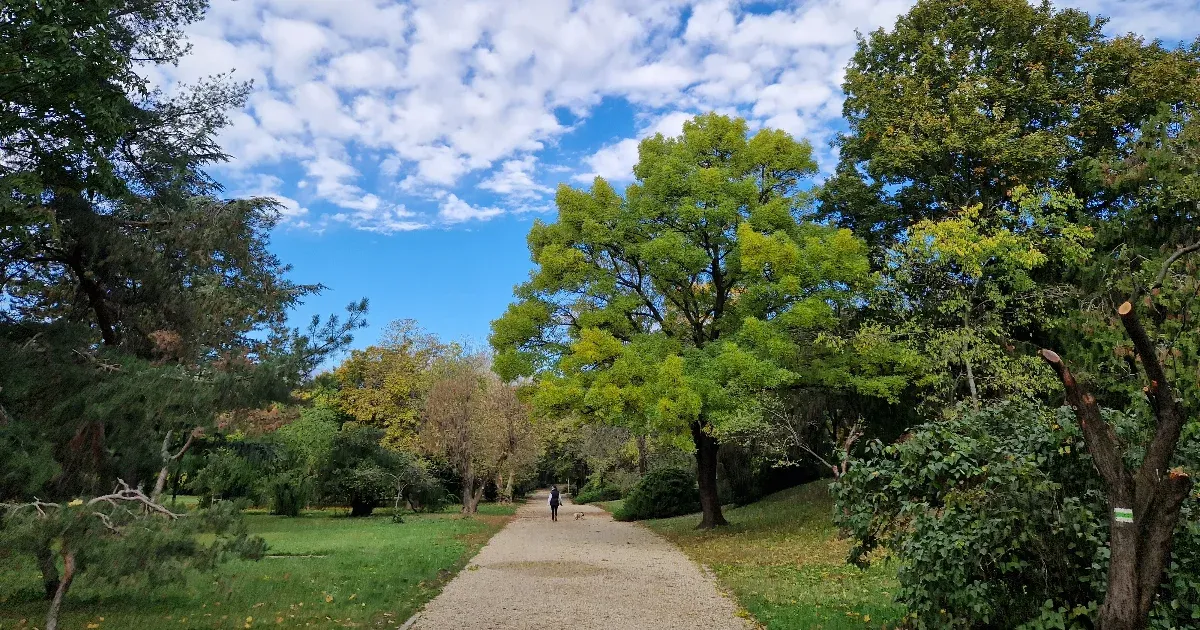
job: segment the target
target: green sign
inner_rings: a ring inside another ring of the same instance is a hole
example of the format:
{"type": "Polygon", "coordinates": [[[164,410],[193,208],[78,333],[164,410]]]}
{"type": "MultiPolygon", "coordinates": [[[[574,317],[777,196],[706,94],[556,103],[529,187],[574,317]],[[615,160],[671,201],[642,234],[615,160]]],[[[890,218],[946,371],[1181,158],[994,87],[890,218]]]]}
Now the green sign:
{"type": "Polygon", "coordinates": [[[1114,508],[1114,514],[1116,522],[1121,523],[1134,523],[1133,512],[1131,508],[1114,508]]]}

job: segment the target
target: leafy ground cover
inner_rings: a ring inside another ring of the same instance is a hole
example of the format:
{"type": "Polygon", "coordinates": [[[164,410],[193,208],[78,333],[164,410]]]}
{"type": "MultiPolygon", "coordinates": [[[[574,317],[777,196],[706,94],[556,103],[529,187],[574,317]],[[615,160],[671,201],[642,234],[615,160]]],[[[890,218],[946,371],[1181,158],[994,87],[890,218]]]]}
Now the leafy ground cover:
{"type": "MultiPolygon", "coordinates": [[[[73,587],[59,626],[64,628],[157,630],[274,627],[295,628],[398,627],[445,584],[487,540],[505,524],[516,509],[511,505],[483,504],[478,514],[468,518],[451,511],[433,514],[404,514],[405,523],[394,524],[386,509],[369,518],[346,518],[345,510],[313,511],[295,519],[253,513],[247,517],[250,529],[269,543],[268,557],[256,562],[236,561],[223,565],[216,574],[190,574],[183,588],[149,590],[90,583],[84,578],[73,587]]],[[[46,608],[36,567],[24,558],[5,557],[0,551],[0,630],[41,628],[46,608]]]]}
{"type": "MultiPolygon", "coordinates": [[[[896,583],[893,566],[881,561],[864,571],[845,563],[850,542],[840,539],[831,519],[832,503],[825,480],[776,493],[756,503],[726,511],[730,526],[713,530],[697,530],[698,514],[644,522],[648,526],[681,547],[691,558],[711,568],[723,586],[730,590],[744,609],[769,630],[829,630],[895,628],[905,614],[903,607],[892,600],[896,583]]],[[[611,503],[602,504],[608,510],[616,506],[611,503]]]]}

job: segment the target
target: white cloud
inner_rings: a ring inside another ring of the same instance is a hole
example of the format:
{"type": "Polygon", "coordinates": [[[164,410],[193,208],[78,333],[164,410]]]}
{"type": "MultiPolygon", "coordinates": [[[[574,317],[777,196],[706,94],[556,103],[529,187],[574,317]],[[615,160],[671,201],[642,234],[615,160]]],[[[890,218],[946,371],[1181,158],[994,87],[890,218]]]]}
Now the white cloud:
{"type": "Polygon", "coordinates": [[[683,124],[696,114],[680,111],[675,111],[661,116],[641,129],[636,138],[625,139],[605,146],[584,159],[587,171],[573,176],[574,181],[590,182],[596,177],[602,177],[611,182],[621,182],[633,180],[632,170],[638,159],[638,147],[640,139],[659,134],[669,137],[679,136],[682,132],[683,124]]]}
{"type": "Polygon", "coordinates": [[[338,40],[328,29],[311,22],[270,17],[266,20],[262,29],[262,37],[272,48],[272,79],[280,85],[296,85],[309,79],[315,74],[312,66],[319,56],[340,47],[338,40]]]}
{"type": "MultiPolygon", "coordinates": [[[[776,126],[812,140],[823,167],[832,167],[828,140],[840,115],[842,70],[854,49],[855,34],[891,24],[912,0],[798,0],[788,3],[749,3],[727,0],[212,0],[207,20],[188,29],[195,52],[176,67],[147,70],[157,84],[168,86],[235,69],[235,78],[254,81],[256,91],[219,139],[235,160],[222,173],[248,172],[297,160],[306,167],[316,197],[343,209],[341,222],[364,229],[397,231],[421,225],[402,204],[408,194],[428,197],[441,190],[465,194],[460,185],[468,175],[478,175],[480,191],[526,202],[540,197],[565,170],[582,182],[599,175],[618,181],[629,181],[639,139],[657,132],[676,136],[690,113],[713,110],[747,116],[752,127],[776,126]],[[637,123],[635,137],[612,140],[572,165],[553,161],[554,147],[578,125],[562,125],[554,112],[564,109],[586,120],[605,99],[628,103],[637,123]],[[375,189],[360,188],[358,169],[379,174],[375,189]]],[[[1191,38],[1200,16],[1195,0],[1060,0],[1059,4],[1114,16],[1108,32],[1137,31],[1149,37],[1191,38]]],[[[442,198],[439,217],[491,218],[501,212],[493,207],[473,208],[453,195],[442,198]]]]}
{"type": "Polygon", "coordinates": [[[440,204],[438,215],[441,220],[449,225],[473,220],[486,221],[505,213],[501,209],[493,207],[476,207],[460,199],[453,194],[449,194],[440,204]]]}
{"type": "Polygon", "coordinates": [[[526,155],[521,158],[509,160],[503,163],[501,167],[488,178],[479,184],[479,188],[510,197],[521,199],[534,198],[553,191],[550,187],[537,183],[533,178],[533,172],[538,160],[532,155],[526,155]]]}
{"type": "Polygon", "coordinates": [[[601,177],[610,181],[627,181],[633,179],[632,167],[636,164],[638,156],[638,139],[625,139],[606,146],[584,160],[590,170],[574,177],[576,181],[589,182],[596,177],[601,177]]]}

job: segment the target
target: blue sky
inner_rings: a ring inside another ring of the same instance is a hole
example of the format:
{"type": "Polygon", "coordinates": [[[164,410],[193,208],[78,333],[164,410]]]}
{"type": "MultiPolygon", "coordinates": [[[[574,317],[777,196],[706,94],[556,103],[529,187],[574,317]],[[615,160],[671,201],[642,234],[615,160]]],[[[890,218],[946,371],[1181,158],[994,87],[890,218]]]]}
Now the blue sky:
{"type": "MultiPolygon", "coordinates": [[[[219,141],[233,159],[213,172],[233,195],[271,195],[283,205],[283,220],[274,235],[274,251],[293,266],[295,280],[330,287],[296,311],[297,321],[334,312],[362,296],[371,300],[370,328],[360,333],[356,346],[369,345],[388,321],[410,317],[444,338],[485,342],[489,322],[501,313],[530,268],[524,238],[535,217],[553,221],[553,190],[561,183],[584,187],[598,174],[621,186],[630,179],[638,139],[657,132],[676,134],[688,116],[710,110],[746,117],[752,127],[776,127],[812,141],[823,169],[834,164],[829,142],[840,123],[842,69],[854,49],[855,33],[889,25],[912,4],[909,0],[696,1],[676,0],[213,0],[206,19],[187,30],[193,52],[176,67],[147,69],[152,80],[169,91],[220,72],[255,83],[246,107],[234,113],[219,141]]],[[[1190,41],[1200,29],[1200,5],[1193,0],[1070,0],[1059,3],[1112,17],[1108,31],[1190,41]]]]}

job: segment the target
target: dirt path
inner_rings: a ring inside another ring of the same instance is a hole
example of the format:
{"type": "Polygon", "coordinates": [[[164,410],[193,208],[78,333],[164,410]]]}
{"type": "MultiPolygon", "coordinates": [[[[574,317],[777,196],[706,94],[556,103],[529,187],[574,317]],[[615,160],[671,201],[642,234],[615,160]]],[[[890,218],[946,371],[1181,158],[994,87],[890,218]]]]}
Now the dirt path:
{"type": "Polygon", "coordinates": [[[735,615],[735,603],[719,594],[713,581],[671,543],[640,526],[613,521],[608,513],[594,506],[565,505],[560,510],[560,522],[551,522],[544,491],[519,509],[515,519],[497,534],[420,614],[412,630],[480,630],[569,628],[573,630],[648,629],[748,630],[752,626],[735,615]],[[574,520],[575,511],[584,513],[582,520],[574,520]]]}

